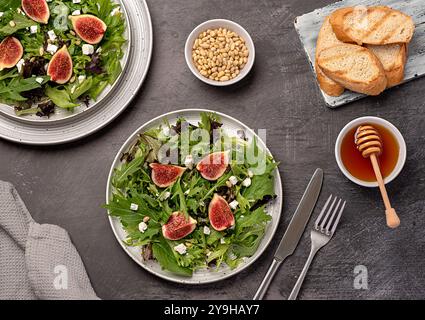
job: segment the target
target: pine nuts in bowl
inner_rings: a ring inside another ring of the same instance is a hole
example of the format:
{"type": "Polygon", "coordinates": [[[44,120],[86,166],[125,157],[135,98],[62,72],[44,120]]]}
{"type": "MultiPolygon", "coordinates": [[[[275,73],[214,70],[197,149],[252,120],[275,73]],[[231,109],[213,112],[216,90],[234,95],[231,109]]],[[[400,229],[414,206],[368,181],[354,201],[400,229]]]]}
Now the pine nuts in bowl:
{"type": "Polygon", "coordinates": [[[251,71],[255,58],[255,49],[254,44],[250,36],[246,30],[238,24],[229,20],[219,19],[213,19],[205,22],[196,27],[191,33],[186,41],[185,54],[187,65],[195,76],[202,81],[208,84],[216,86],[226,86],[231,85],[243,79],[251,71]]]}

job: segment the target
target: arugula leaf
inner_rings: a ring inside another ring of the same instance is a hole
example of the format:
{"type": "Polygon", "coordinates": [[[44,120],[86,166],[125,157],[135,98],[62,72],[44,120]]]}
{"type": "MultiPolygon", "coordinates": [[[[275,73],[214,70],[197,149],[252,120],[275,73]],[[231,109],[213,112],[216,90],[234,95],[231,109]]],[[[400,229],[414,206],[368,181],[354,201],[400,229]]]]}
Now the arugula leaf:
{"type": "Polygon", "coordinates": [[[19,30],[24,29],[33,25],[34,25],[34,21],[31,20],[27,18],[21,14],[15,12],[13,16],[13,19],[9,20],[14,22],[14,26],[12,26],[8,23],[2,27],[0,29],[0,35],[5,37],[13,34],[19,30]]]}
{"type": "Polygon", "coordinates": [[[172,249],[168,243],[164,238],[160,237],[159,241],[152,244],[153,255],[159,263],[163,269],[165,269],[179,275],[184,276],[192,276],[192,270],[186,267],[179,266],[175,256],[172,249]]]}
{"type": "Polygon", "coordinates": [[[2,0],[0,3],[0,11],[5,12],[3,11],[11,10],[9,9],[14,10],[21,6],[21,0],[2,0]]]}
{"type": "Polygon", "coordinates": [[[76,107],[80,105],[77,104],[72,102],[72,100],[68,92],[64,89],[60,89],[48,86],[47,86],[45,90],[46,95],[50,98],[55,105],[61,108],[67,109],[71,109],[76,107]]]}
{"type": "Polygon", "coordinates": [[[24,92],[39,88],[51,78],[47,76],[41,77],[43,80],[42,85],[36,81],[37,77],[33,77],[24,79],[20,77],[16,77],[12,74],[8,74],[4,75],[5,79],[6,80],[0,81],[0,97],[5,101],[23,101],[28,100],[20,94],[24,92]],[[6,82],[7,78],[12,78],[12,80],[6,82]]]}

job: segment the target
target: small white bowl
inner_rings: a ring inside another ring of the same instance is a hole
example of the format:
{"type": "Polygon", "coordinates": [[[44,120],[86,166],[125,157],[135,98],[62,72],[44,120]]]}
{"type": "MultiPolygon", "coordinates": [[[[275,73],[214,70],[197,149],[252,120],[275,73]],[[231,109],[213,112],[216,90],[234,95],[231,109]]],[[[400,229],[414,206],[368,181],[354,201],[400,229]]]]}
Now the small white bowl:
{"type": "Polygon", "coordinates": [[[399,174],[403,168],[405,164],[406,158],[406,150],[407,150],[405,141],[399,130],[391,123],[388,121],[378,117],[367,116],[355,119],[348,123],[341,131],[338,136],[335,146],[335,155],[338,166],[345,176],[353,182],[361,186],[368,187],[378,187],[378,182],[367,182],[359,179],[353,176],[345,167],[342,161],[341,156],[341,146],[343,139],[349,131],[363,124],[377,124],[382,126],[389,130],[395,137],[398,143],[399,147],[399,155],[397,163],[395,167],[389,176],[384,179],[385,184],[389,183],[395,179],[399,174]]]}
{"type": "Polygon", "coordinates": [[[191,33],[186,41],[185,50],[185,56],[187,65],[194,75],[200,80],[208,84],[215,86],[226,86],[234,84],[243,79],[251,70],[253,66],[255,58],[255,47],[251,37],[247,31],[241,26],[233,21],[222,19],[213,19],[205,22],[196,27],[191,33]],[[240,72],[240,74],[231,80],[222,82],[209,79],[201,75],[195,66],[192,57],[192,53],[193,45],[199,34],[209,29],[221,28],[226,28],[236,33],[243,38],[249,51],[248,62],[240,72]]]}

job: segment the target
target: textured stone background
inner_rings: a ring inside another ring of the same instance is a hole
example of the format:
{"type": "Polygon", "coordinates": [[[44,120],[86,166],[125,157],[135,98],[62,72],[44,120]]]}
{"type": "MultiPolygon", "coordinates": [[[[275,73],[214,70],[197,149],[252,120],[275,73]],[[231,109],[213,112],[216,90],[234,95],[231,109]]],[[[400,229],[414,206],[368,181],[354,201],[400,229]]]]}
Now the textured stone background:
{"type": "MultiPolygon", "coordinates": [[[[23,146],[0,140],[0,178],[14,183],[35,219],[40,222],[57,224],[67,229],[82,257],[96,291],[101,298],[120,299],[166,298],[207,299],[252,298],[271,261],[273,254],[314,169],[319,166],[325,170],[324,187],[319,202],[320,207],[331,192],[345,198],[349,202],[338,232],[330,244],[321,251],[313,263],[300,294],[301,299],[342,299],[425,298],[425,276],[423,269],[425,254],[424,202],[425,183],[424,80],[418,80],[388,91],[378,97],[365,99],[335,110],[328,109],[324,104],[293,26],[294,17],[332,2],[323,0],[233,0],[148,0],[154,25],[154,49],[152,65],[144,86],[132,105],[115,122],[96,134],[79,142],[61,146],[44,148],[23,146]],[[251,268],[231,279],[220,283],[202,286],[184,286],[167,282],[150,275],[131,260],[115,240],[104,211],[100,206],[104,201],[106,179],[112,160],[120,146],[137,127],[154,117],[169,111],[193,107],[209,108],[234,116],[254,129],[266,128],[268,132],[268,147],[280,162],[284,191],[284,209],[280,227],[268,250],[251,268]],[[364,115],[380,116],[394,123],[404,135],[408,148],[408,159],[402,174],[388,187],[393,202],[401,217],[402,226],[393,232],[385,226],[383,208],[378,190],[363,189],[351,183],[338,171],[333,152],[335,140],[340,129],[352,119],[364,115]],[[244,82],[229,88],[215,88],[203,84],[190,73],[185,64],[183,50],[186,37],[196,25],[211,18],[227,18],[237,21],[249,31],[255,41],[257,56],[254,70],[244,82]],[[369,290],[354,290],[353,283],[355,265],[366,265],[369,272],[369,290]]],[[[310,250],[309,232],[306,232],[295,254],[285,262],[270,289],[267,299],[287,299],[310,250]]]]}

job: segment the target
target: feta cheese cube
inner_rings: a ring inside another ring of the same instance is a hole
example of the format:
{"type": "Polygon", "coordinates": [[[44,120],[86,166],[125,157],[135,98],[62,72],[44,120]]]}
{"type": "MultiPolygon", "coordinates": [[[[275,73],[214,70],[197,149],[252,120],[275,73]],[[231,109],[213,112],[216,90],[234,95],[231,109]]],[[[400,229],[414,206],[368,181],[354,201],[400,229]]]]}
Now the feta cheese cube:
{"type": "Polygon", "coordinates": [[[208,226],[204,226],[203,231],[204,234],[206,235],[210,235],[211,231],[209,227],[208,226]]]}
{"type": "Polygon", "coordinates": [[[16,65],[17,68],[19,73],[21,72],[23,65],[24,67],[25,61],[26,60],[22,59],[21,60],[20,59],[16,65]]]}
{"type": "Polygon", "coordinates": [[[229,204],[229,205],[234,211],[238,206],[239,205],[238,201],[235,200],[230,203],[229,204]]]}
{"type": "Polygon", "coordinates": [[[51,41],[55,41],[57,37],[54,31],[53,30],[49,30],[47,33],[49,38],[51,41]]]}
{"type": "Polygon", "coordinates": [[[80,10],[76,10],[72,12],[72,16],[74,16],[81,15],[81,11],[80,10]]]}
{"type": "Polygon", "coordinates": [[[0,16],[1,18],[4,14],[4,12],[0,12],[0,16]]]}
{"type": "Polygon", "coordinates": [[[145,222],[142,221],[138,226],[139,231],[142,233],[143,233],[147,230],[148,226],[145,222]]]}
{"type": "Polygon", "coordinates": [[[90,44],[83,44],[82,49],[84,55],[90,55],[94,53],[94,46],[90,44]]]}
{"type": "Polygon", "coordinates": [[[84,81],[85,81],[86,77],[87,76],[81,75],[79,76],[78,77],[78,82],[81,83],[84,81]]]}
{"type": "Polygon", "coordinates": [[[131,202],[130,209],[130,210],[135,211],[137,211],[139,207],[138,204],[132,203],[131,202]]]}
{"type": "Polygon", "coordinates": [[[248,175],[251,179],[254,175],[254,174],[252,170],[250,169],[248,169],[248,175]]]}
{"type": "Polygon", "coordinates": [[[242,185],[245,187],[249,187],[250,186],[252,181],[251,182],[251,178],[247,177],[244,181],[243,179],[242,185]]]}
{"type": "Polygon", "coordinates": [[[221,238],[220,241],[221,244],[225,244],[226,242],[224,238],[221,238]]]}
{"type": "Polygon", "coordinates": [[[35,80],[37,83],[42,84],[44,80],[43,78],[39,77],[38,76],[35,80]]]}
{"type": "Polygon", "coordinates": [[[236,185],[238,182],[238,181],[237,177],[233,176],[232,175],[229,179],[229,181],[232,185],[236,185]]]}
{"type": "Polygon", "coordinates": [[[58,46],[52,44],[48,44],[46,51],[52,54],[56,53],[57,49],[58,51],[58,46]]]}
{"type": "Polygon", "coordinates": [[[192,169],[194,164],[194,160],[192,155],[187,155],[185,158],[185,159],[184,163],[187,168],[192,169]]]}
{"type": "Polygon", "coordinates": [[[30,33],[33,34],[37,33],[38,27],[37,25],[33,25],[35,26],[31,26],[30,29],[30,33]]]}
{"type": "Polygon", "coordinates": [[[77,4],[81,3],[81,0],[73,0],[72,2],[75,4],[77,4]]]}
{"type": "Polygon", "coordinates": [[[166,192],[162,195],[160,200],[164,201],[168,199],[171,195],[171,193],[167,191],[168,192],[166,192]]]}
{"type": "Polygon", "coordinates": [[[177,252],[181,255],[182,255],[186,254],[187,250],[187,248],[184,244],[180,244],[176,246],[175,245],[174,250],[177,252]]]}

